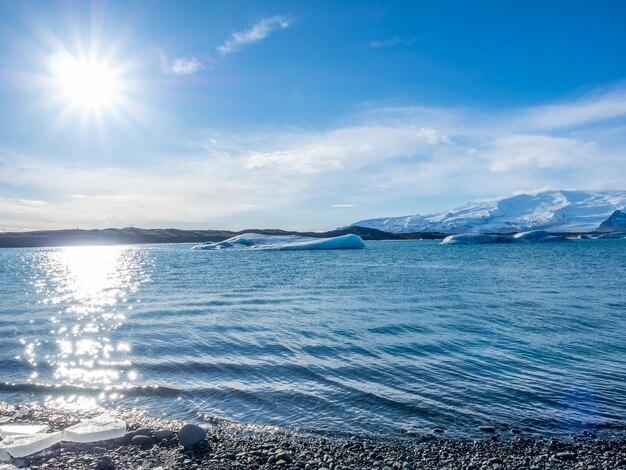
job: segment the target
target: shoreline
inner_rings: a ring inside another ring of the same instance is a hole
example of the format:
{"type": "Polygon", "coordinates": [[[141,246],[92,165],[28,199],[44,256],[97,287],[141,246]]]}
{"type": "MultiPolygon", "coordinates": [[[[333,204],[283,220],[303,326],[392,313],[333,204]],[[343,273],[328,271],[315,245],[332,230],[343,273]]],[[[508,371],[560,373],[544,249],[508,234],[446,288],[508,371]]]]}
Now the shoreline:
{"type": "MultiPolygon", "coordinates": [[[[531,438],[494,432],[484,432],[484,438],[474,440],[449,438],[436,433],[404,438],[361,435],[319,435],[292,430],[232,423],[216,419],[200,423],[207,431],[207,437],[193,448],[182,448],[177,434],[183,423],[155,417],[142,410],[132,409],[106,412],[127,422],[127,434],[120,438],[86,444],[61,442],[39,453],[7,462],[17,467],[36,470],[75,469],[119,470],[124,469],[230,469],[241,468],[333,470],[370,468],[381,470],[442,469],[582,469],[613,469],[626,468],[626,438],[609,439],[597,437],[589,433],[566,440],[545,437],[531,438]]],[[[54,432],[99,414],[103,411],[83,411],[56,409],[28,404],[26,416],[12,419],[12,423],[47,423],[54,432]]],[[[0,401],[0,416],[11,416],[18,408],[0,401]]]]}

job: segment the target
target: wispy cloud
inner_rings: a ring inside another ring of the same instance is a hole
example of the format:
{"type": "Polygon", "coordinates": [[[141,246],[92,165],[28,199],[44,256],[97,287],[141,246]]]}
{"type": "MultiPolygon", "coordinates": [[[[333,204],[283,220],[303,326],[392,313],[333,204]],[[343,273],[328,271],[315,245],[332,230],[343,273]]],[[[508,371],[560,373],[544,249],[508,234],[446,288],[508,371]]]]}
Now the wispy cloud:
{"type": "Polygon", "coordinates": [[[189,58],[178,58],[173,60],[170,65],[169,68],[171,72],[177,75],[183,75],[192,74],[202,69],[203,65],[201,61],[195,57],[189,58]]]}
{"type": "Polygon", "coordinates": [[[204,68],[205,64],[201,60],[194,56],[188,57],[177,57],[172,59],[163,53],[160,53],[161,68],[164,73],[178,75],[187,75],[195,73],[204,68]]]}
{"type": "Polygon", "coordinates": [[[233,33],[222,45],[218,46],[217,50],[220,54],[225,55],[238,51],[244,46],[255,43],[266,38],[274,32],[278,30],[285,29],[292,25],[292,20],[282,16],[274,16],[262,19],[254,24],[250,28],[233,33]]]}
{"type": "Polygon", "coordinates": [[[369,45],[374,48],[382,48],[398,46],[408,46],[412,45],[418,41],[420,37],[401,37],[398,36],[394,37],[381,40],[375,40],[370,42],[369,45]]]}

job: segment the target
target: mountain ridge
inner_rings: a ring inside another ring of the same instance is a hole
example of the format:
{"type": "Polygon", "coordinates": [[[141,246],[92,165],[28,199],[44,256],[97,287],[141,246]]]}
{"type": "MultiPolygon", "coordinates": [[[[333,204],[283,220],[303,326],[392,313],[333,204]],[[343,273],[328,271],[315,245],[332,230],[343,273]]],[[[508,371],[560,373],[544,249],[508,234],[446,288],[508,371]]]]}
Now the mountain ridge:
{"type": "Polygon", "coordinates": [[[479,232],[502,233],[542,229],[565,232],[593,232],[616,211],[626,211],[626,190],[600,190],[596,191],[576,190],[552,190],[528,194],[519,194],[503,199],[480,202],[470,202],[456,206],[448,210],[422,215],[418,214],[406,216],[368,219],[355,222],[352,226],[368,227],[392,233],[436,232],[449,233],[479,232]]]}

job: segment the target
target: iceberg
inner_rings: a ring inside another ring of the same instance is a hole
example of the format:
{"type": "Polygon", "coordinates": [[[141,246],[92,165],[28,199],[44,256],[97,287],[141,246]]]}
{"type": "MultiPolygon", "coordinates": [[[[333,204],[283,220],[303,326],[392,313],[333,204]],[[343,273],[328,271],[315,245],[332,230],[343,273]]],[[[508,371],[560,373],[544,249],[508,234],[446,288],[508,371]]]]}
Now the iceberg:
{"type": "Polygon", "coordinates": [[[537,230],[533,231],[530,231],[518,233],[513,236],[514,240],[521,241],[539,243],[547,242],[562,241],[566,241],[569,239],[567,237],[560,235],[552,235],[545,231],[541,230],[537,230]]]}
{"type": "Polygon", "coordinates": [[[442,242],[442,244],[486,244],[505,243],[509,243],[514,241],[513,237],[507,236],[492,235],[475,233],[467,233],[465,234],[460,234],[447,236],[442,242]]]}
{"type": "Polygon", "coordinates": [[[608,233],[602,234],[596,237],[598,239],[622,239],[626,238],[626,232],[610,232],[612,233],[608,233]]]}
{"type": "Polygon", "coordinates": [[[113,417],[109,415],[100,415],[98,417],[83,421],[67,428],[63,432],[63,440],[71,442],[86,443],[118,438],[124,436],[126,432],[126,423],[122,420],[113,417]]]}
{"type": "Polygon", "coordinates": [[[45,434],[41,433],[21,436],[16,435],[3,438],[0,444],[0,459],[5,459],[7,454],[14,458],[25,457],[43,450],[61,441],[63,432],[59,431],[45,434]]]}
{"type": "Polygon", "coordinates": [[[361,249],[365,247],[365,243],[358,235],[352,234],[328,238],[320,238],[306,237],[295,235],[268,235],[253,233],[245,233],[220,242],[208,242],[202,245],[193,246],[193,249],[198,250],[283,250],[326,250],[349,249],[361,249]]]}
{"type": "Polygon", "coordinates": [[[540,243],[562,241],[569,241],[567,237],[560,235],[552,235],[545,231],[540,230],[532,231],[518,233],[512,236],[504,235],[495,235],[475,233],[470,233],[451,235],[445,238],[442,242],[444,244],[490,244],[513,243],[540,243]]]}
{"type": "Polygon", "coordinates": [[[21,425],[4,425],[0,426],[0,436],[4,438],[9,436],[18,435],[27,435],[43,433],[47,432],[50,426],[44,425],[34,425],[36,424],[25,425],[19,424],[21,425]]]}

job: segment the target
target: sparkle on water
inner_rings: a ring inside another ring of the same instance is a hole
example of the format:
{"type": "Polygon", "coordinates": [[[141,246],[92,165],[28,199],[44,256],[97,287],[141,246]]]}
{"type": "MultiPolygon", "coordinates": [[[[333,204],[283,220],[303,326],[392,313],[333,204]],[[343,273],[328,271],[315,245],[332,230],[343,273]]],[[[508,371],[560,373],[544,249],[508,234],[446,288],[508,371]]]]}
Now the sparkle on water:
{"type": "MultiPolygon", "coordinates": [[[[24,356],[33,369],[29,380],[37,384],[42,368],[54,385],[95,388],[101,389],[100,398],[113,398],[117,392],[110,392],[128,387],[138,376],[125,356],[130,352],[130,343],[123,341],[112,341],[110,334],[122,325],[131,306],[127,301],[145,278],[144,274],[137,270],[136,250],[126,247],[111,246],[107,247],[72,247],[37,251],[32,261],[36,266],[30,281],[35,290],[39,307],[53,313],[45,320],[50,327],[48,334],[35,339],[20,339],[24,347],[24,356]]],[[[61,401],[81,407],[96,405],[95,398],[74,394],[56,398],[49,400],[56,405],[61,401]]]]}

